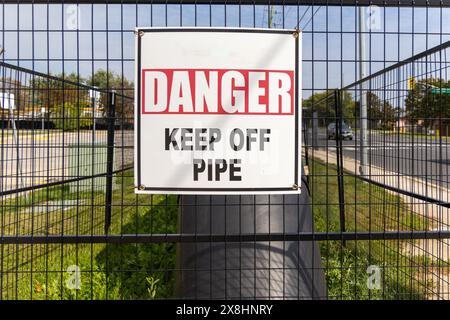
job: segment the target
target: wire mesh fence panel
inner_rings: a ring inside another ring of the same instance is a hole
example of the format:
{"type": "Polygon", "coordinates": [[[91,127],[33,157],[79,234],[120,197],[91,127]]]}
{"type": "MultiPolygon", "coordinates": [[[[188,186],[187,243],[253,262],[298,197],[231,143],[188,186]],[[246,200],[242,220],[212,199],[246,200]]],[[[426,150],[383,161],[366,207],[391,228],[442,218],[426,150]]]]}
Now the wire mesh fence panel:
{"type": "Polygon", "coordinates": [[[239,299],[449,299],[448,258],[448,167],[447,146],[449,133],[447,59],[450,36],[450,6],[442,1],[389,2],[381,1],[97,1],[68,1],[54,2],[36,1],[3,1],[0,7],[1,53],[0,74],[0,196],[0,299],[162,299],[166,298],[239,299]],[[135,194],[134,176],[134,68],[136,27],[172,27],[176,26],[302,29],[302,151],[298,160],[303,167],[301,195],[224,195],[188,196],[135,194]]]}
{"type": "MultiPolygon", "coordinates": [[[[447,55],[449,43],[445,43],[399,63],[382,70],[343,89],[343,94],[348,96],[347,102],[343,101],[343,108],[347,109],[342,115],[344,120],[355,125],[359,141],[347,143],[343,150],[343,167],[350,177],[357,175],[370,187],[361,194],[364,200],[358,200],[357,196],[346,200],[347,206],[355,207],[354,220],[356,230],[385,231],[389,230],[410,231],[425,230],[444,231],[448,230],[448,203],[446,151],[447,147],[445,125],[447,121],[446,110],[447,55]],[[368,205],[365,216],[356,213],[356,206],[364,201],[368,205]],[[367,116],[363,117],[361,111],[365,107],[367,116]]],[[[440,239],[421,239],[401,242],[396,250],[387,245],[379,248],[373,247],[372,252],[374,256],[395,250],[397,258],[405,262],[404,273],[410,279],[410,286],[414,286],[427,297],[438,297],[443,298],[448,296],[448,256],[448,241],[440,239]]]]}
{"type": "MultiPolygon", "coordinates": [[[[132,121],[121,112],[113,121],[112,132],[107,111],[111,106],[109,93],[87,86],[2,63],[0,67],[2,89],[1,174],[1,188],[2,236],[35,236],[97,234],[104,232],[106,208],[110,202],[107,197],[120,189],[119,174],[132,167],[132,159],[127,155],[132,149],[132,121]],[[108,162],[112,159],[113,165],[108,173],[108,162]],[[116,153],[116,162],[109,156],[116,153]],[[112,181],[107,185],[108,175],[112,177],[112,181]],[[107,141],[112,135],[112,143],[107,141]]],[[[26,297],[27,283],[32,287],[30,280],[34,268],[39,267],[44,274],[56,265],[55,257],[63,258],[71,254],[68,246],[54,246],[50,250],[48,246],[27,244],[2,246],[2,298],[26,297]],[[53,257],[50,265],[43,264],[53,257]]],[[[133,100],[125,96],[117,96],[117,108],[132,108],[133,100]]],[[[33,280],[40,284],[40,276],[33,280]]]]}

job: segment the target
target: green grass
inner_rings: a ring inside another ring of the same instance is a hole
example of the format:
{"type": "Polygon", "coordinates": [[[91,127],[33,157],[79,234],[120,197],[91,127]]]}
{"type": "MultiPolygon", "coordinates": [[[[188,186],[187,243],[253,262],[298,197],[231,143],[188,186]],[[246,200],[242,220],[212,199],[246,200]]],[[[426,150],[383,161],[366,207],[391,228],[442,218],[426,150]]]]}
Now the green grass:
{"type": "MultiPolygon", "coordinates": [[[[1,263],[0,294],[2,299],[135,299],[166,298],[173,297],[175,260],[175,244],[49,244],[47,245],[1,245],[0,259],[1,263]],[[81,271],[81,289],[75,290],[66,288],[66,282],[71,280],[71,274],[66,271],[70,265],[78,265],[81,271]]],[[[2,206],[3,226],[10,226],[9,233],[14,234],[19,230],[23,234],[49,229],[49,233],[80,234],[101,234],[103,229],[104,213],[104,193],[90,193],[70,192],[65,185],[61,188],[53,188],[36,192],[32,195],[7,200],[9,206],[2,206]],[[47,210],[41,215],[30,215],[29,208],[44,202],[48,200],[61,200],[80,199],[81,206],[74,206],[66,211],[58,210],[46,214],[47,210]]],[[[128,171],[121,177],[117,177],[116,184],[122,187],[113,191],[113,202],[111,234],[126,233],[172,233],[176,231],[177,205],[176,196],[138,196],[134,195],[132,172],[128,171]]]]}
{"type": "Polygon", "coordinates": [[[441,139],[444,140],[448,140],[450,137],[444,136],[430,135],[421,133],[403,132],[399,132],[392,130],[370,130],[377,133],[386,135],[397,136],[397,135],[402,136],[416,137],[420,138],[424,138],[432,140],[437,140],[441,139]]]}
{"type": "MultiPolygon", "coordinates": [[[[345,246],[339,241],[324,241],[320,243],[322,262],[325,269],[329,298],[334,299],[424,299],[431,290],[433,285],[424,275],[427,268],[431,266],[430,259],[424,256],[420,257],[409,257],[401,250],[407,241],[381,240],[370,241],[346,241],[345,246]],[[381,290],[369,290],[367,286],[368,273],[367,269],[371,264],[381,267],[381,290]]],[[[421,230],[426,230],[432,227],[432,223],[422,216],[411,211],[401,198],[379,187],[363,182],[355,177],[345,174],[344,179],[345,213],[346,231],[421,230]]],[[[338,187],[337,182],[337,172],[335,168],[317,161],[311,161],[310,167],[311,173],[309,178],[311,187],[315,230],[323,232],[340,231],[338,187]]]]}
{"type": "MultiPolygon", "coordinates": [[[[1,275],[0,279],[1,299],[157,299],[174,297],[176,244],[162,244],[84,244],[6,245],[0,246],[1,275]],[[66,282],[72,279],[66,268],[76,264],[81,270],[81,290],[67,289],[66,282]]],[[[403,241],[347,241],[344,248],[339,241],[321,241],[320,247],[330,299],[401,299],[424,298],[433,284],[423,275],[433,263],[426,257],[408,257],[402,251],[403,241]],[[382,290],[368,290],[366,283],[368,275],[365,271],[369,265],[379,265],[382,270],[382,290]]],[[[3,200],[0,212],[4,234],[68,234],[101,234],[103,230],[105,194],[101,192],[76,192],[66,186],[37,191],[24,197],[3,200]],[[51,201],[77,200],[80,205],[63,210],[34,212],[30,209],[51,201]]],[[[411,212],[406,204],[397,196],[350,176],[345,176],[344,182],[347,231],[416,230],[425,230],[432,227],[432,223],[421,216],[411,212]]],[[[121,187],[114,190],[111,234],[129,233],[176,233],[178,205],[176,196],[134,195],[132,171],[128,171],[121,177],[116,177],[116,185],[121,187]]],[[[339,231],[339,207],[336,171],[331,165],[327,167],[316,161],[310,161],[310,183],[315,227],[315,231],[339,231]]]]}

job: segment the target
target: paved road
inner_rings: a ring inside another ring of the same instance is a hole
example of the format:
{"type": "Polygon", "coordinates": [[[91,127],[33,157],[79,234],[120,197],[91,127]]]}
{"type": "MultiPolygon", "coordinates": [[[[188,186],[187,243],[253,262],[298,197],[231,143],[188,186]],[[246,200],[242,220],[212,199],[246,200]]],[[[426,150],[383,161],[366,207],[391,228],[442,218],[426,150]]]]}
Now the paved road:
{"type": "MultiPolygon", "coordinates": [[[[446,187],[450,187],[450,138],[448,143],[446,139],[435,139],[428,137],[421,137],[405,135],[385,134],[372,131],[369,133],[368,150],[369,164],[375,166],[383,168],[387,171],[398,173],[402,175],[411,176],[423,179],[425,181],[446,187]]],[[[359,138],[355,133],[355,139],[351,141],[347,140],[342,143],[344,147],[343,152],[344,156],[359,160],[360,156],[359,138]]],[[[318,133],[317,144],[319,148],[326,148],[335,153],[335,140],[327,140],[325,128],[319,128],[318,133]]],[[[311,138],[306,142],[310,145],[312,144],[311,138]]],[[[311,137],[311,130],[309,136],[311,137]]]]}
{"type": "MultiPolygon", "coordinates": [[[[0,137],[0,192],[6,192],[31,186],[54,182],[106,172],[106,142],[107,134],[106,130],[72,132],[28,130],[19,130],[18,141],[14,140],[12,130],[5,130],[0,137]]],[[[115,167],[119,168],[132,162],[132,149],[121,150],[120,146],[132,147],[133,143],[132,131],[118,132],[115,136],[115,167]]],[[[92,181],[86,181],[82,185],[87,185],[92,181]]]]}
{"type": "MultiPolygon", "coordinates": [[[[13,138],[12,131],[5,131],[3,136],[0,140],[0,169],[2,178],[0,181],[0,192],[37,185],[68,179],[78,172],[78,168],[81,167],[81,171],[80,176],[84,172],[83,169],[90,164],[86,160],[84,165],[78,166],[76,162],[78,153],[85,161],[83,155],[91,153],[92,147],[89,149],[92,144],[106,145],[106,132],[100,131],[96,132],[94,136],[88,132],[64,132],[54,131],[46,132],[23,130],[19,130],[18,137],[18,142],[13,138]],[[88,146],[88,148],[77,149],[77,145],[88,146]]],[[[96,164],[99,161],[94,160],[96,164]]]]}

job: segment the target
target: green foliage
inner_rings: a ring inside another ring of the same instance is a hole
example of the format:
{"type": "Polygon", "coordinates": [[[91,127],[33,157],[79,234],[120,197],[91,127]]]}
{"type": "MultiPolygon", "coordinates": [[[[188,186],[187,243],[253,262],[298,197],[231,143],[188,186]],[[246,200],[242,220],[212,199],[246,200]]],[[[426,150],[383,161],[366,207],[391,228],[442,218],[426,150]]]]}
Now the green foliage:
{"type": "MultiPolygon", "coordinates": [[[[100,68],[95,74],[87,79],[87,85],[94,86],[102,89],[111,90],[116,90],[117,93],[121,95],[126,96],[133,98],[134,96],[134,86],[133,82],[111,71],[107,71],[100,68]]],[[[122,119],[129,119],[134,117],[133,109],[133,100],[127,99],[118,98],[116,101],[116,110],[117,118],[122,119]]],[[[106,95],[102,94],[101,97],[101,104],[106,106],[107,99],[106,95]]]]}
{"type": "Polygon", "coordinates": [[[437,78],[428,78],[426,79],[422,79],[417,81],[413,89],[409,90],[405,100],[406,114],[410,123],[418,123],[419,120],[423,120],[426,127],[432,125],[434,120],[441,118],[450,118],[450,94],[439,94],[431,92],[432,87],[437,88],[450,88],[450,81],[437,78]]]}
{"type": "Polygon", "coordinates": [[[92,299],[97,300],[111,299],[115,300],[120,299],[119,290],[120,288],[108,285],[107,273],[99,269],[95,269],[91,272],[86,272],[82,273],[80,289],[70,289],[66,287],[66,281],[68,280],[69,274],[65,272],[62,283],[59,275],[51,276],[46,287],[45,283],[41,284],[38,280],[35,280],[35,298],[40,298],[48,300],[88,300],[92,299]]]}
{"type": "Polygon", "coordinates": [[[374,263],[368,261],[367,256],[362,252],[356,255],[351,249],[341,246],[339,242],[330,242],[328,243],[321,243],[321,251],[327,253],[327,256],[322,258],[324,265],[328,265],[326,272],[326,278],[329,298],[334,299],[382,299],[382,290],[369,290],[367,284],[368,275],[366,271],[368,266],[374,263]]]}
{"type": "MultiPolygon", "coordinates": [[[[424,281],[420,272],[427,260],[422,257],[416,259],[401,251],[403,243],[395,240],[373,241],[346,241],[345,246],[339,241],[325,241],[320,243],[321,255],[326,277],[329,299],[412,299],[424,298],[424,293],[434,284],[424,281]],[[382,290],[369,290],[367,286],[368,273],[366,268],[371,265],[376,265],[382,269],[382,290]]],[[[346,203],[345,210],[346,231],[414,230],[425,230],[432,227],[431,221],[423,216],[411,212],[401,198],[379,187],[364,182],[353,176],[344,175],[344,195],[346,203]],[[374,196],[368,199],[368,195],[374,196]]],[[[317,161],[312,159],[310,167],[311,173],[310,182],[315,231],[324,232],[336,232],[340,230],[340,217],[337,178],[337,172],[334,166],[317,161]]]]}
{"type": "MultiPolygon", "coordinates": [[[[147,275],[151,273],[154,279],[159,279],[163,285],[158,286],[158,298],[169,298],[173,296],[176,247],[173,243],[165,243],[163,244],[108,244],[96,257],[96,263],[102,267],[111,270],[110,276],[111,284],[120,288],[120,295],[126,299],[141,299],[146,298],[149,296],[147,275]]],[[[121,228],[121,232],[126,234],[141,233],[145,234],[156,233],[176,233],[178,205],[176,197],[172,196],[168,197],[160,196],[153,198],[154,205],[141,213],[133,220],[121,228]]]]}
{"type": "MultiPolygon", "coordinates": [[[[106,72],[108,71],[100,69],[95,72],[95,74],[87,79],[87,85],[93,86],[104,89],[113,89],[118,90],[122,89],[126,90],[129,89],[133,89],[134,86],[132,82],[125,78],[120,76],[115,73],[111,71],[106,72]]],[[[132,97],[133,96],[126,92],[128,91],[124,91],[123,95],[124,94],[132,97]]]]}
{"type": "MultiPolygon", "coordinates": [[[[384,100],[374,93],[368,91],[367,96],[367,103],[368,119],[371,123],[371,128],[386,130],[392,130],[394,125],[397,115],[398,117],[398,110],[391,105],[388,100],[384,100]]],[[[357,116],[359,117],[359,112],[357,112],[357,116]]]]}
{"type": "Polygon", "coordinates": [[[51,78],[45,78],[37,77],[32,80],[31,84],[34,90],[33,93],[34,105],[44,107],[51,112],[56,106],[61,105],[65,102],[74,101],[88,101],[88,91],[81,89],[77,85],[64,82],[58,79],[63,79],[75,83],[83,83],[84,79],[73,72],[69,74],[60,74],[56,75],[57,79],[51,78]]]}
{"type": "MultiPolygon", "coordinates": [[[[383,128],[388,129],[393,127],[396,118],[398,114],[398,110],[391,105],[388,101],[382,99],[374,93],[368,91],[367,98],[367,104],[368,118],[371,123],[371,128],[383,128]]],[[[335,100],[334,90],[330,92],[323,92],[314,94],[307,99],[303,101],[304,115],[307,119],[312,116],[312,112],[318,112],[319,119],[323,119],[321,125],[325,125],[332,122],[336,121],[335,100]]],[[[342,114],[344,121],[349,124],[355,125],[355,119],[359,118],[360,114],[360,101],[355,101],[349,91],[341,91],[342,114]]]]}
{"type": "MultiPolygon", "coordinates": [[[[307,118],[311,118],[313,112],[318,112],[318,117],[323,120],[326,124],[336,121],[335,100],[334,91],[329,92],[322,92],[311,95],[311,96],[303,101],[303,115],[307,118]]],[[[352,96],[349,92],[342,92],[342,108],[343,118],[345,122],[352,124],[355,117],[355,109],[357,105],[352,96]]]]}
{"type": "MultiPolygon", "coordinates": [[[[86,102],[90,105],[89,91],[77,85],[79,83],[84,83],[105,90],[115,90],[120,94],[130,97],[134,96],[133,90],[134,86],[133,82],[113,72],[98,69],[94,75],[86,79],[75,73],[65,74],[59,74],[55,75],[57,79],[38,78],[32,80],[34,105],[44,107],[51,112],[55,113],[60,112],[54,110],[61,106],[66,102],[78,102],[82,104],[86,102]],[[69,84],[58,79],[64,79],[76,84],[69,84]]],[[[118,118],[133,118],[133,101],[129,99],[119,99],[116,100],[116,111],[118,118]]],[[[101,106],[105,107],[107,103],[107,95],[102,93],[100,96],[100,102],[101,106]]],[[[32,101],[31,97],[27,100],[32,101]]]]}
{"type": "Polygon", "coordinates": [[[66,131],[72,131],[90,127],[93,125],[93,119],[92,115],[87,115],[82,112],[81,108],[88,106],[66,102],[62,104],[56,105],[51,111],[51,120],[56,128],[66,131]]]}
{"type": "Polygon", "coordinates": [[[155,299],[157,291],[157,284],[160,280],[161,279],[156,279],[152,276],[146,278],[148,285],[149,285],[148,290],[149,295],[150,299],[155,299]]]}
{"type": "MultiPolygon", "coordinates": [[[[111,244],[48,244],[44,245],[36,244],[31,248],[13,245],[4,245],[4,252],[12,252],[2,260],[4,268],[15,266],[19,258],[20,268],[33,271],[19,274],[20,278],[13,281],[17,289],[17,298],[15,288],[2,288],[0,298],[42,299],[149,299],[173,297],[176,265],[176,246],[170,243],[158,244],[111,244]],[[64,271],[71,265],[78,265],[81,270],[81,289],[68,289],[65,284],[70,275],[64,271]]],[[[322,262],[325,271],[329,297],[340,299],[422,298],[431,282],[424,282],[421,273],[425,265],[431,266],[432,262],[425,257],[406,256],[401,250],[401,242],[394,240],[379,241],[347,241],[345,247],[338,241],[324,241],[320,243],[322,262]],[[369,290],[366,284],[368,275],[366,271],[369,265],[378,265],[383,269],[382,290],[369,290]]],[[[397,230],[423,230],[431,226],[422,216],[411,213],[399,197],[351,176],[344,176],[347,230],[397,230]],[[377,195],[368,202],[367,194],[377,195]]],[[[133,191],[133,175],[130,171],[119,175],[116,180],[123,187],[114,191],[111,234],[156,233],[173,233],[177,231],[178,204],[176,196],[156,196],[144,195],[137,197],[133,191]]],[[[315,231],[339,231],[339,207],[336,169],[330,165],[326,166],[316,161],[311,161],[310,187],[311,187],[315,231]]],[[[104,212],[102,206],[92,206],[86,201],[83,206],[64,211],[64,225],[70,225],[83,219],[94,220],[94,227],[103,227],[104,212]]],[[[72,194],[64,187],[46,189],[40,194],[34,194],[34,198],[43,201],[54,199],[92,199],[92,203],[104,203],[104,194],[72,194]]],[[[43,220],[35,220],[36,226],[57,223],[53,228],[61,228],[60,211],[56,211],[47,217],[43,216],[43,220]],[[55,223],[48,219],[56,216],[55,223]]],[[[93,234],[90,225],[79,224],[78,234],[93,234]]],[[[18,213],[13,209],[3,213],[6,222],[18,213]]],[[[28,233],[33,226],[24,218],[21,223],[28,233]]],[[[2,276],[3,283],[8,285],[11,281],[6,271],[2,276]]],[[[30,196],[19,201],[30,201],[30,196]]]]}
{"type": "MultiPolygon", "coordinates": [[[[31,249],[25,246],[5,245],[4,250],[11,253],[1,261],[4,269],[19,263],[21,267],[34,272],[21,273],[14,280],[14,285],[0,288],[0,298],[31,299],[132,299],[167,298],[173,297],[175,264],[175,244],[169,244],[48,244],[44,245],[36,244],[31,249]],[[77,265],[81,272],[81,285],[79,289],[69,289],[66,284],[72,274],[65,271],[72,265],[77,265]],[[16,256],[21,258],[16,261],[16,256]]],[[[111,234],[130,233],[176,233],[178,210],[177,196],[140,196],[137,204],[138,199],[134,193],[132,170],[116,176],[122,188],[113,191],[111,234]]],[[[104,227],[104,210],[102,206],[91,206],[90,203],[105,203],[104,193],[91,193],[71,192],[65,184],[30,194],[25,198],[8,199],[13,206],[16,201],[29,205],[45,204],[47,200],[78,199],[85,205],[62,211],[55,211],[48,215],[36,213],[32,224],[27,211],[23,217],[19,216],[21,222],[20,226],[24,234],[30,234],[30,229],[37,235],[42,231],[36,227],[43,226],[51,235],[53,230],[60,235],[62,231],[61,213],[64,218],[65,232],[76,232],[69,227],[78,224],[77,234],[91,234],[104,227]]],[[[16,207],[12,206],[10,211],[4,211],[5,218],[9,221],[18,214],[16,207]]],[[[8,273],[0,275],[2,281],[9,284],[8,273]]],[[[16,228],[10,232],[17,233],[16,228]]],[[[17,224],[11,224],[13,229],[17,224]]]]}

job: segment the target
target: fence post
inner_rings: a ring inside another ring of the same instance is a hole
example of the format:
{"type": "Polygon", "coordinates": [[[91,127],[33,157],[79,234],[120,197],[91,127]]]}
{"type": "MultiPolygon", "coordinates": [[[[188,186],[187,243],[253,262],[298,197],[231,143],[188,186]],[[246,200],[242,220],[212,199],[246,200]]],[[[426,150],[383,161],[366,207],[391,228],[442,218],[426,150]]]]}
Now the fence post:
{"type": "Polygon", "coordinates": [[[303,144],[305,155],[305,165],[308,166],[309,162],[309,152],[308,148],[309,140],[309,135],[308,133],[310,121],[306,120],[304,120],[302,124],[303,138],[303,144]]]}
{"type": "MultiPolygon", "coordinates": [[[[342,124],[343,118],[342,111],[341,90],[336,90],[334,94],[334,99],[336,119],[336,135],[335,133],[336,141],[336,157],[338,185],[339,201],[340,223],[340,231],[344,233],[346,229],[345,224],[345,198],[344,191],[343,170],[343,166],[342,139],[342,124]]],[[[344,246],[346,241],[343,241],[344,246]]]]}
{"type": "Polygon", "coordinates": [[[105,232],[107,235],[111,222],[112,195],[113,172],[114,158],[114,142],[115,120],[115,113],[116,95],[114,91],[108,93],[107,104],[108,102],[107,111],[107,166],[105,200],[105,232]]]}
{"type": "Polygon", "coordinates": [[[318,137],[319,133],[318,135],[319,126],[318,113],[319,112],[315,111],[312,114],[312,141],[313,149],[317,149],[319,148],[318,137]]]}

